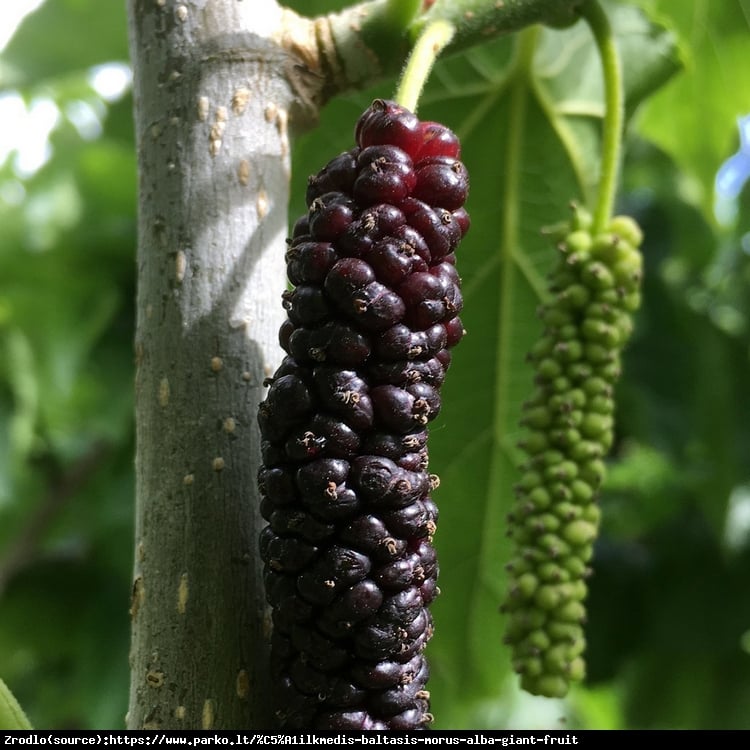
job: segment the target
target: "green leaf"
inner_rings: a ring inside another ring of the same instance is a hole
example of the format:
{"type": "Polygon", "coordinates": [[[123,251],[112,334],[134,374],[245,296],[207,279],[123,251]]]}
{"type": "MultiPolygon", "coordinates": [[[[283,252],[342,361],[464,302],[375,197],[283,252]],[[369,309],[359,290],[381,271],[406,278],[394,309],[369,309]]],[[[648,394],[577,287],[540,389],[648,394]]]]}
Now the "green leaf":
{"type": "MultiPolygon", "coordinates": [[[[588,30],[582,24],[564,32],[542,31],[532,67],[514,66],[512,60],[493,67],[493,60],[508,60],[507,54],[494,56],[492,46],[471,51],[457,66],[470,62],[476,71],[473,83],[449,87],[451,99],[425,103],[422,113],[454,125],[465,144],[463,156],[472,177],[472,191],[468,206],[474,223],[457,262],[464,278],[464,322],[469,334],[454,355],[454,365],[447,377],[441,424],[433,433],[431,453],[434,469],[444,477],[439,496],[442,529],[436,537],[441,561],[441,587],[446,596],[435,604],[436,638],[430,654],[440,673],[434,681],[435,711],[443,726],[456,726],[457,717],[451,715],[450,695],[473,695],[476,701],[493,693],[500,695],[509,672],[509,659],[501,644],[502,622],[496,611],[505,583],[503,566],[508,557],[503,520],[510,507],[518,457],[514,450],[521,404],[532,393],[531,372],[524,355],[541,331],[534,313],[544,293],[544,278],[556,254],[538,230],[566,217],[568,200],[591,201],[598,176],[599,119],[603,113],[600,71],[588,30]],[[450,638],[439,637],[443,624],[450,638]],[[451,687],[440,683],[443,674],[451,687]]],[[[614,11],[613,22],[624,57],[629,112],[679,67],[671,33],[652,25],[630,6],[614,11]]],[[[453,74],[456,81],[466,80],[466,74],[453,74]]]]}
{"type": "Polygon", "coordinates": [[[622,450],[623,465],[613,473],[611,486],[626,494],[630,518],[619,516],[624,528],[653,524],[684,501],[684,494],[692,494],[718,536],[726,523],[727,502],[733,488],[747,479],[745,454],[750,407],[745,396],[747,385],[744,373],[749,336],[747,303],[750,262],[739,237],[733,241],[717,239],[705,215],[693,202],[691,191],[684,189],[685,175],[664,152],[642,143],[635,143],[628,166],[626,186],[646,236],[643,306],[636,321],[636,335],[628,351],[625,367],[626,379],[621,386],[618,422],[624,435],[634,436],[622,450]],[[659,481],[646,492],[642,482],[650,477],[659,481]],[[632,441],[649,448],[632,451],[632,441]],[[643,465],[626,469],[633,459],[643,465]],[[637,493],[641,495],[632,508],[631,502],[637,493]],[[661,466],[654,475],[655,459],[661,466]]]}
{"type": "MultiPolygon", "coordinates": [[[[441,565],[440,584],[443,593],[434,604],[435,634],[428,651],[431,667],[431,691],[437,728],[479,727],[481,721],[497,721],[503,710],[486,711],[489,701],[509,697],[510,658],[502,644],[503,623],[496,609],[504,596],[504,565],[510,552],[504,536],[504,519],[510,505],[519,456],[515,448],[521,404],[531,393],[531,372],[524,357],[541,330],[534,313],[545,290],[544,277],[557,255],[539,229],[567,217],[569,200],[589,200],[595,190],[599,170],[598,153],[603,101],[600,68],[589,30],[582,23],[564,31],[535,29],[485,45],[439,63],[420,105],[420,117],[445,122],[459,134],[472,183],[468,206],[473,226],[457,254],[463,282],[464,310],[461,316],[468,333],[455,352],[443,391],[443,409],[430,437],[431,467],[443,480],[436,496],[441,515],[435,540],[441,565]]],[[[614,25],[624,58],[629,113],[680,67],[674,36],[631,6],[612,6],[614,25]]],[[[303,211],[304,177],[319,170],[327,160],[353,144],[353,124],[373,95],[389,96],[393,83],[386,82],[376,90],[329,104],[320,127],[300,140],[295,153],[294,217],[303,211]]]]}
{"type": "MultiPolygon", "coordinates": [[[[121,726],[127,709],[129,620],[123,598],[127,599],[130,582],[126,565],[120,564],[116,570],[107,565],[108,550],[91,543],[92,529],[85,520],[78,528],[78,535],[58,540],[57,546],[46,545],[46,553],[17,575],[3,596],[3,617],[0,623],[0,658],[10,681],[12,675],[15,692],[37,725],[49,729],[110,729],[121,726]]],[[[127,538],[132,532],[132,524],[118,529],[118,549],[130,547],[127,538]]],[[[95,513],[101,498],[89,497],[85,502],[95,513]]]]}
{"type": "Polygon", "coordinates": [[[750,690],[750,675],[747,669],[747,654],[741,643],[750,621],[750,603],[745,595],[750,559],[747,555],[731,558],[726,555],[686,497],[683,511],[648,535],[619,544],[606,539],[592,584],[589,606],[589,650],[592,678],[602,681],[604,663],[619,676],[618,684],[624,695],[622,704],[627,726],[645,729],[716,729],[746,729],[748,725],[746,706],[750,690]]]}
{"type": "Polygon", "coordinates": [[[750,47],[748,40],[750,13],[746,3],[703,0],[676,3],[669,0],[657,0],[649,4],[656,10],[667,14],[689,46],[688,69],[643,109],[639,130],[674,158],[691,182],[692,195],[710,217],[712,211],[714,178],[720,165],[738,149],[737,118],[750,113],[750,68],[747,64],[750,47]]]}
{"type": "MultiPolygon", "coordinates": [[[[550,100],[539,96],[538,80],[522,54],[507,76],[482,95],[450,109],[466,113],[456,127],[465,145],[463,156],[472,177],[472,192],[468,205],[474,223],[458,261],[464,280],[464,323],[469,333],[457,350],[444,389],[444,408],[439,425],[434,431],[431,450],[433,469],[444,477],[439,495],[443,528],[451,529],[450,540],[438,530],[437,543],[441,561],[441,587],[446,596],[435,605],[436,631],[432,660],[451,680],[449,691],[435,687],[436,696],[458,693],[479,700],[500,690],[509,671],[509,659],[501,643],[502,623],[497,611],[505,586],[503,566],[510,556],[504,533],[504,520],[510,505],[518,458],[514,445],[519,433],[520,406],[530,393],[531,372],[525,361],[526,353],[541,330],[534,313],[544,292],[544,275],[555,253],[538,231],[543,226],[565,217],[567,201],[582,195],[577,165],[559,135],[560,118],[550,109],[550,100]],[[463,619],[445,626],[455,637],[449,641],[439,639],[443,616],[449,622],[458,615],[463,619]]],[[[448,704],[441,710],[439,696],[434,712],[448,726],[456,726],[448,704]]],[[[434,119],[450,122],[452,117],[443,103],[434,119]]],[[[527,45],[538,40],[533,31],[520,40],[527,45]]]]}
{"type": "Polygon", "coordinates": [[[2,54],[3,66],[0,70],[0,88],[22,87],[48,79],[61,77],[73,71],[83,70],[109,60],[128,60],[127,32],[125,3],[101,2],[97,0],[48,0],[38,9],[26,17],[2,54]],[[77,39],[80,43],[71,43],[77,39]]]}
{"type": "Polygon", "coordinates": [[[15,698],[3,680],[0,677],[0,729],[7,730],[31,730],[32,727],[23,711],[15,698]]]}

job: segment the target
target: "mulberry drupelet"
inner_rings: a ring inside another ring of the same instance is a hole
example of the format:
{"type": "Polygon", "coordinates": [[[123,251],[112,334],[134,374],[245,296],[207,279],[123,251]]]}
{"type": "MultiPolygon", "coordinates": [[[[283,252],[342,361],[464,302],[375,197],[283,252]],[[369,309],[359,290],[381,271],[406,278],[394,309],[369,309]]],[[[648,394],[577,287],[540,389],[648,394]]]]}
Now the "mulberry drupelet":
{"type": "Polygon", "coordinates": [[[356,147],[333,158],[307,185],[308,212],[295,223],[286,258],[288,277],[294,288],[282,296],[288,316],[278,335],[286,356],[272,379],[258,414],[264,463],[259,473],[262,515],[268,523],[259,540],[273,624],[271,663],[277,717],[285,729],[423,729],[430,722],[427,661],[422,653],[433,632],[429,606],[437,594],[438,561],[431,542],[439,514],[431,495],[439,480],[428,472],[427,427],[440,412],[440,388],[451,360],[449,350],[463,337],[461,293],[454,252],[470,225],[463,205],[469,191],[457,136],[440,123],[424,122],[394,102],[376,99],[355,125],[356,147]]]}

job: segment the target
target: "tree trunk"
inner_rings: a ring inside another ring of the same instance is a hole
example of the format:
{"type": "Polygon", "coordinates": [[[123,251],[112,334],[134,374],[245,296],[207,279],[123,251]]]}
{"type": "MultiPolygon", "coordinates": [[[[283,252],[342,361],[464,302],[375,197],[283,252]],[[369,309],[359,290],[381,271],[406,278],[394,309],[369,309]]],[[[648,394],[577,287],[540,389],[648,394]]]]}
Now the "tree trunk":
{"type": "Polygon", "coordinates": [[[256,477],[260,453],[255,420],[264,380],[279,363],[277,332],[283,317],[284,260],[290,164],[286,117],[295,97],[286,77],[290,59],[273,40],[283,13],[274,0],[182,0],[128,0],[139,170],[138,297],[136,344],[137,493],[135,569],[131,613],[133,624],[129,729],[270,728],[266,648],[269,629],[256,550],[260,522],[256,497],[256,477]]]}

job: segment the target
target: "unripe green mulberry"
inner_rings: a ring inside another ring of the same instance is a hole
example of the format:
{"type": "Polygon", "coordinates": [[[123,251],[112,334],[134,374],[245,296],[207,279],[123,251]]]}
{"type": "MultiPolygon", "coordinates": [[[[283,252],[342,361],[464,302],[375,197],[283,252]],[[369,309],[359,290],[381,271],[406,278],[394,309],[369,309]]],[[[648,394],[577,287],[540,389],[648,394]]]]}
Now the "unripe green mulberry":
{"type": "Polygon", "coordinates": [[[621,369],[621,352],[632,331],[632,312],[638,304],[642,262],[638,247],[643,234],[630,217],[614,217],[605,231],[594,236],[589,215],[578,209],[565,230],[558,226],[549,233],[561,252],[559,264],[548,279],[551,300],[538,309],[545,332],[527,357],[535,369],[535,391],[523,408],[521,423],[528,431],[518,444],[528,457],[523,475],[516,488],[516,502],[509,516],[510,534],[516,546],[513,564],[507,566],[510,578],[507,597],[502,609],[508,616],[505,641],[512,647],[512,667],[520,675],[522,688],[534,694],[560,698],[567,693],[570,683],[585,678],[584,637],[586,582],[600,519],[597,495],[606,473],[605,457],[613,442],[614,387],[621,369]]]}

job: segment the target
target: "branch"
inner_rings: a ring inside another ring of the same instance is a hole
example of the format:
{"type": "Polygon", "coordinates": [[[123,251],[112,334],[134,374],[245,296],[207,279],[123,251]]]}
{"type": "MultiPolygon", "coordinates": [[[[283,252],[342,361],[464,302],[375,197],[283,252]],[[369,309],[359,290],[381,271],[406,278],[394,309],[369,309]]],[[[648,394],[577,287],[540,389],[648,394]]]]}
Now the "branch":
{"type": "Polygon", "coordinates": [[[417,26],[438,19],[443,19],[455,25],[456,33],[446,52],[453,52],[473,46],[493,38],[521,30],[536,23],[556,27],[564,27],[575,23],[579,17],[578,10],[584,0],[438,0],[417,22],[417,26]]]}
{"type": "Polygon", "coordinates": [[[371,0],[349,7],[338,13],[306,19],[285,11],[284,43],[290,53],[299,58],[307,72],[313,74],[315,91],[306,94],[320,105],[332,97],[347,90],[364,88],[384,78],[397,75],[416,38],[427,24],[436,21],[446,22],[455,28],[455,34],[443,53],[449,54],[522,29],[534,24],[543,24],[557,27],[568,25],[579,19],[578,10],[584,0],[437,0],[425,11],[414,14],[415,2],[401,3],[402,13],[394,12],[395,0],[371,0]]]}

